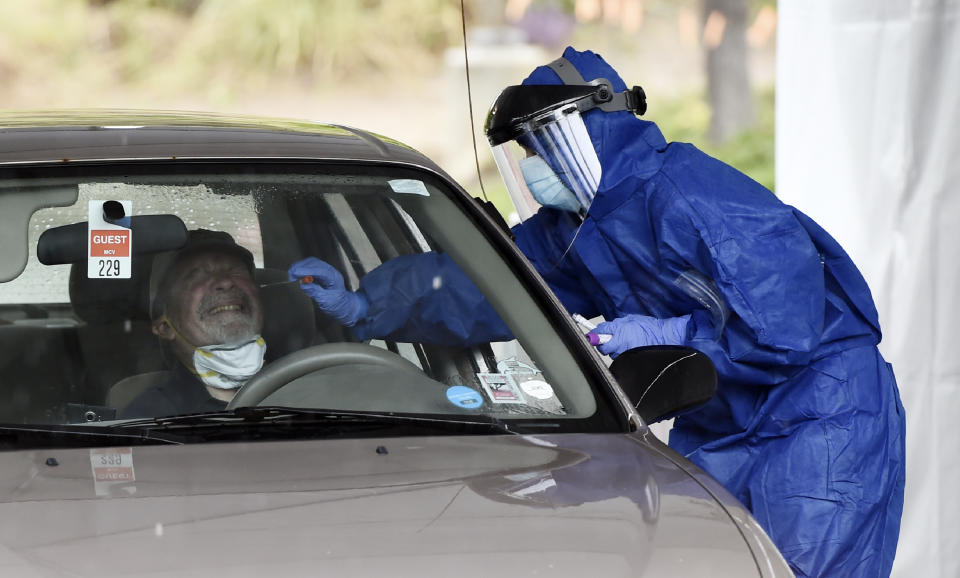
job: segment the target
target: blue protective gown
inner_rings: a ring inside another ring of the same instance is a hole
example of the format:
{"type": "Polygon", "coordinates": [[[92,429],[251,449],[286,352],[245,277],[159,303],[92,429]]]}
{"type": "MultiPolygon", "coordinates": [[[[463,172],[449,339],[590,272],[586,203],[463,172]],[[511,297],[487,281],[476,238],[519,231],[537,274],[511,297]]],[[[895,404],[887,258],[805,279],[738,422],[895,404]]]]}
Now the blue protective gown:
{"type": "MultiPolygon", "coordinates": [[[[580,229],[562,212],[546,208],[514,229],[518,245],[570,311],[612,319],[633,313],[667,318],[692,313],[686,344],[707,354],[718,368],[718,392],[707,405],[675,418],[669,445],[706,470],[748,507],[776,544],[798,576],[886,576],[890,572],[898,538],[904,487],[904,413],[892,371],[877,348],[881,336],[876,309],[864,278],[837,242],[807,216],[782,202],[760,184],[686,143],[667,143],[657,127],[628,113],[593,110],[583,115],[603,169],[599,190],[580,229]],[[679,280],[690,272],[713,283],[726,315],[692,296],[679,280]]],[[[444,256],[414,257],[366,276],[362,288],[374,302],[391,303],[357,326],[360,334],[417,337],[426,326],[465,343],[510,336],[467,277],[454,281],[456,266],[444,256]],[[438,275],[445,279],[443,291],[431,291],[428,284],[399,296],[389,286],[406,277],[431,279],[438,275]],[[387,312],[393,317],[387,324],[377,319],[387,312]],[[398,319],[399,308],[415,318],[398,319]],[[464,323],[464,311],[476,312],[464,323]]],[[[602,76],[624,91],[623,81],[598,55],[568,48],[564,55],[588,81],[602,76]]],[[[561,81],[548,67],[539,67],[525,84],[556,84],[561,81]]]]}

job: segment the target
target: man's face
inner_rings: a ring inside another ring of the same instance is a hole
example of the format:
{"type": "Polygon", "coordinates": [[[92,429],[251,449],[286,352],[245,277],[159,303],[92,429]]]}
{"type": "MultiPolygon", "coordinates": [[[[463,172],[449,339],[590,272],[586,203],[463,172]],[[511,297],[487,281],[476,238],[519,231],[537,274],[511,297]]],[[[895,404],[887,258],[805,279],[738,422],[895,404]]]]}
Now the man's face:
{"type": "Polygon", "coordinates": [[[184,338],[195,346],[244,342],[260,333],[263,321],[258,289],[243,261],[236,257],[219,253],[201,253],[186,258],[176,265],[173,281],[166,303],[166,316],[184,338]]]}

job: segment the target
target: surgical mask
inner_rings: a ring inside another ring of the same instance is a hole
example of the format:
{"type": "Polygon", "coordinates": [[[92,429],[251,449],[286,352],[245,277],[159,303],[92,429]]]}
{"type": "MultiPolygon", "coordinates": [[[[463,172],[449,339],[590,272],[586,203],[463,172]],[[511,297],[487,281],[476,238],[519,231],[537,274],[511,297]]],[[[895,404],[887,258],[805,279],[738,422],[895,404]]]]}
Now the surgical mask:
{"type": "Polygon", "coordinates": [[[234,344],[218,344],[198,347],[184,337],[169,318],[165,315],[160,319],[173,330],[177,338],[194,349],[193,360],[194,372],[204,384],[218,389],[229,390],[238,389],[262,368],[266,349],[265,340],[258,334],[248,340],[234,344]]]}
{"type": "Polygon", "coordinates": [[[535,200],[543,206],[555,208],[571,212],[579,212],[581,205],[572,191],[562,182],[558,176],[540,156],[534,155],[519,161],[519,166],[527,186],[535,200]]]}
{"type": "Polygon", "coordinates": [[[193,358],[195,372],[204,384],[218,389],[229,390],[239,389],[262,368],[266,349],[265,341],[258,335],[252,340],[238,344],[224,344],[195,347],[193,358]]]}

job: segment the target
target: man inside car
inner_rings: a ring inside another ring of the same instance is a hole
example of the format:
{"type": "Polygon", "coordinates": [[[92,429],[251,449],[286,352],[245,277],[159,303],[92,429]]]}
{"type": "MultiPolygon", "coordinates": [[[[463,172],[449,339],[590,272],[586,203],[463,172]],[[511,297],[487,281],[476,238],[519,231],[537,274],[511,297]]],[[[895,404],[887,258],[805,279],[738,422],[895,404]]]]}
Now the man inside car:
{"type": "Polygon", "coordinates": [[[175,253],[157,256],[150,286],[152,330],[159,338],[174,361],[172,370],[163,382],[149,387],[119,412],[123,418],[175,415],[223,410],[242,385],[263,367],[266,346],[262,335],[263,315],[258,288],[253,277],[254,262],[251,252],[236,243],[229,233],[199,229],[190,231],[187,243],[175,253]]]}

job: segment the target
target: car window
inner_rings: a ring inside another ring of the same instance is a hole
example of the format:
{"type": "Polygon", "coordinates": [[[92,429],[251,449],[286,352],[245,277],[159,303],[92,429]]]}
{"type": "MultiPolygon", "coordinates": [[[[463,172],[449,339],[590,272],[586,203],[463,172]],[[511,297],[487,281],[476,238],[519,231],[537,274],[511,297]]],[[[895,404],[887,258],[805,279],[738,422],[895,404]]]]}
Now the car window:
{"type": "Polygon", "coordinates": [[[40,236],[45,230],[66,224],[86,221],[91,199],[142,198],[142,206],[135,207],[136,214],[179,214],[188,229],[203,228],[221,230],[229,233],[252,252],[258,266],[262,266],[262,247],[256,210],[252,198],[237,196],[228,203],[216,203],[223,198],[204,185],[180,186],[150,186],[121,183],[79,182],[77,186],[78,196],[77,202],[70,206],[38,209],[30,219],[28,233],[29,256],[26,268],[18,277],[0,285],[0,304],[37,303],[65,303],[69,301],[68,283],[70,264],[43,266],[36,257],[36,246],[40,236]],[[183,212],[184,205],[189,205],[183,212]]]}
{"type": "MultiPolygon", "coordinates": [[[[176,241],[176,228],[225,232],[252,254],[257,297],[262,305],[265,370],[320,363],[285,379],[259,402],[260,406],[424,415],[473,416],[553,430],[619,427],[605,391],[587,377],[576,354],[554,329],[543,303],[471,217],[450,185],[432,173],[405,167],[315,164],[154,164],[122,167],[72,167],[30,171],[31,188],[76,188],[76,201],[68,206],[39,207],[26,223],[4,223],[27,229],[28,261],[21,273],[0,287],[0,421],[10,423],[77,424],[121,423],[126,408],[151,388],[161,390],[182,363],[156,331],[155,303],[164,268],[184,240],[176,241]],[[380,316],[377,327],[350,326],[321,308],[286,274],[291,265],[309,257],[322,260],[342,275],[345,290],[362,293],[380,316]],[[95,254],[96,219],[105,218],[107,201],[117,201],[129,211],[130,257],[95,254]],[[349,344],[350,359],[337,344],[349,344]]],[[[14,189],[24,176],[8,171],[0,189],[14,189]]],[[[167,415],[159,405],[153,418],[167,415]]]]}

